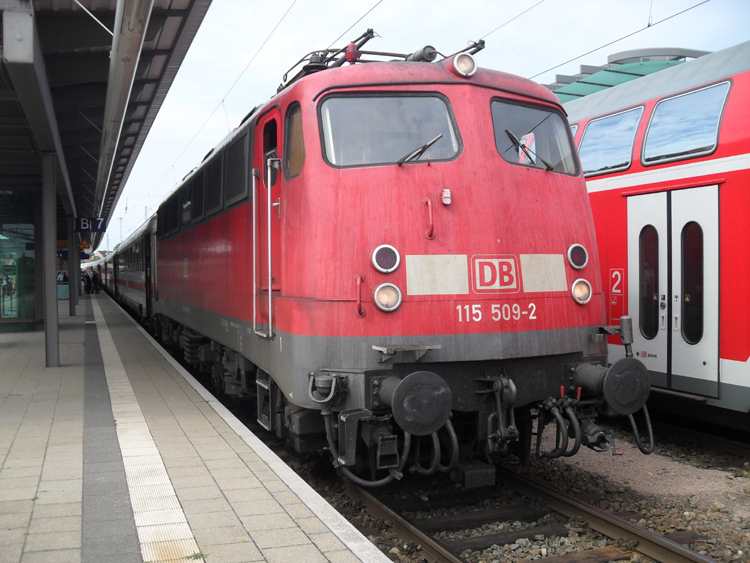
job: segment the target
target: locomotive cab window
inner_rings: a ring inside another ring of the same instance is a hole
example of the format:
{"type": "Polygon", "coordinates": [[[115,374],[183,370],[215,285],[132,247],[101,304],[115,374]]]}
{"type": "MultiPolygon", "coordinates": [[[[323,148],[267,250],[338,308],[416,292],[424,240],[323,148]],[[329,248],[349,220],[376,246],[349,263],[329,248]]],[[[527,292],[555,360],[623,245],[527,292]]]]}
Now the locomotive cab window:
{"type": "Polygon", "coordinates": [[[646,136],[643,152],[643,161],[646,165],[709,154],[716,148],[721,117],[729,89],[729,83],[725,82],[720,84],[661,101],[656,105],[646,136]]]}
{"type": "Polygon", "coordinates": [[[573,147],[566,123],[560,114],[544,109],[513,104],[498,100],[493,100],[491,106],[496,148],[504,160],[512,164],[521,165],[575,176],[577,170],[573,147]]]}
{"type": "MultiPolygon", "coordinates": [[[[264,126],[263,139],[263,182],[268,188],[269,180],[269,170],[268,163],[269,159],[273,159],[278,158],[278,129],[276,120],[272,119],[264,126]]],[[[270,167],[270,187],[275,186],[278,178],[278,172],[276,168],[270,167]]]]}
{"type": "Polygon", "coordinates": [[[638,107],[633,109],[594,120],[588,123],[579,144],[579,154],[585,176],[601,173],[607,173],[628,168],[632,161],[633,146],[637,128],[643,113],[643,107],[638,107]]]}
{"type": "Polygon", "coordinates": [[[300,174],[305,160],[305,151],[302,128],[302,120],[301,107],[299,103],[295,103],[289,109],[286,117],[285,136],[284,169],[287,177],[292,178],[300,174]]]}
{"type": "Polygon", "coordinates": [[[429,160],[451,160],[458,155],[460,144],[458,133],[448,101],[441,96],[430,94],[426,95],[405,95],[331,96],[325,99],[319,108],[319,120],[322,133],[324,158],[329,164],[338,167],[353,167],[415,162],[429,160]]]}

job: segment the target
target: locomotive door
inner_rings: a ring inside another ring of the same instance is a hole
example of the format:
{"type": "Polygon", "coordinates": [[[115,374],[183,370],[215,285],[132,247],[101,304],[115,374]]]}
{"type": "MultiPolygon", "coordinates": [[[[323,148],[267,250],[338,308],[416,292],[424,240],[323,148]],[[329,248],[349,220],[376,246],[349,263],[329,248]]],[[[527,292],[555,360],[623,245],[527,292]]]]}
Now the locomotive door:
{"type": "Polygon", "coordinates": [[[253,145],[253,168],[258,171],[253,173],[253,244],[254,328],[256,335],[268,338],[274,337],[274,295],[278,295],[281,289],[280,265],[281,205],[281,184],[284,176],[280,173],[280,151],[281,147],[279,131],[280,115],[279,111],[274,109],[261,118],[255,128],[255,141],[253,145]]]}
{"type": "Polygon", "coordinates": [[[628,197],[628,285],[630,312],[634,327],[634,352],[652,373],[652,383],[661,387],[714,397],[718,397],[719,363],[718,335],[719,305],[718,185],[628,197]]]}

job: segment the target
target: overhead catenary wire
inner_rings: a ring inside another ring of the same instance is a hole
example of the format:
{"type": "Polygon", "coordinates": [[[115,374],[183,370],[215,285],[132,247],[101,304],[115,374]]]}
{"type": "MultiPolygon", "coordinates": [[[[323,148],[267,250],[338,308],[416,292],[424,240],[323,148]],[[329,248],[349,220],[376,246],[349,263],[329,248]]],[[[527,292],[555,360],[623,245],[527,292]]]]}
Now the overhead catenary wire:
{"type": "MultiPolygon", "coordinates": [[[[274,34],[297,2],[297,0],[293,0],[289,7],[246,65],[224,95],[221,100],[213,110],[176,158],[170,167],[166,170],[149,191],[147,196],[148,200],[159,199],[155,207],[158,207],[168,194],[164,194],[160,196],[151,196],[151,192],[160,184],[171,170],[175,175],[175,165],[185,153],[201,132],[213,117],[220,107],[224,108],[226,118],[226,111],[225,100],[274,34]]],[[[374,5],[342,33],[332,44],[339,40],[342,37],[377,7],[384,0],[378,0],[374,5]]]]}
{"type": "Polygon", "coordinates": [[[547,0],[540,0],[540,1],[505,22],[491,31],[480,37],[480,39],[484,39],[497,31],[520,17],[541,4],[547,0]]]}
{"type": "Polygon", "coordinates": [[[618,42],[635,35],[643,31],[654,27],[657,25],[687,12],[710,1],[711,0],[704,0],[681,11],[655,22],[651,23],[649,22],[647,25],[621,37],[575,57],[529,77],[529,79],[533,79],[546,73],[561,67],[567,64],[618,42]]]}
{"type": "MultiPolygon", "coordinates": [[[[171,166],[172,169],[209,122],[214,115],[224,104],[225,100],[254,61],[271,38],[297,2],[297,0],[293,0],[293,2],[282,16],[266,38],[226,92],[220,101],[216,106],[193,136],[188,142],[180,153],[175,159],[171,166]]],[[[170,171],[168,168],[154,185],[151,190],[156,188],[170,171]]]]}
{"type": "Polygon", "coordinates": [[[374,10],[377,6],[381,4],[383,0],[378,0],[373,6],[358,19],[350,26],[338,37],[333,41],[331,43],[326,49],[329,49],[355,26],[374,10]]]}

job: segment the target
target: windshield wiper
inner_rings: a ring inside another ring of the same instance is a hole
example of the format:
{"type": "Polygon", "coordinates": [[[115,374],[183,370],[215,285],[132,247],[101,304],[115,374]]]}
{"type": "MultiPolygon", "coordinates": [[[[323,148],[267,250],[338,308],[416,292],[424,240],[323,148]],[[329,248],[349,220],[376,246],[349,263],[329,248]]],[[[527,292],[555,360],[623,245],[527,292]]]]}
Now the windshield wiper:
{"type": "Polygon", "coordinates": [[[543,159],[535,153],[524,144],[520,142],[518,138],[508,129],[504,129],[506,133],[516,148],[522,150],[529,159],[534,163],[534,157],[544,165],[547,171],[552,171],[553,167],[543,159]]]}
{"type": "Polygon", "coordinates": [[[400,167],[405,162],[418,159],[433,145],[444,136],[441,132],[434,138],[418,148],[416,150],[412,151],[397,161],[397,163],[400,167]]]}

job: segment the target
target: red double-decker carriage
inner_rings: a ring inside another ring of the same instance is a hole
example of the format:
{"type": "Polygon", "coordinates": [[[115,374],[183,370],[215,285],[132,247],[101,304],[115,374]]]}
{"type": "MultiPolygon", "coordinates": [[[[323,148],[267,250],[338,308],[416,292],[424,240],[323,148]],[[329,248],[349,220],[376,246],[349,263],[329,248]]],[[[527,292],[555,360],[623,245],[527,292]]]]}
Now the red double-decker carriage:
{"type": "MultiPolygon", "coordinates": [[[[668,410],[750,430],[750,223],[750,46],[747,42],[565,104],[576,136],[596,225],[607,312],[613,320],[627,313],[634,320],[633,350],[650,371],[654,402],[668,410]]],[[[613,338],[609,348],[611,361],[624,356],[624,348],[613,338]]]]}

